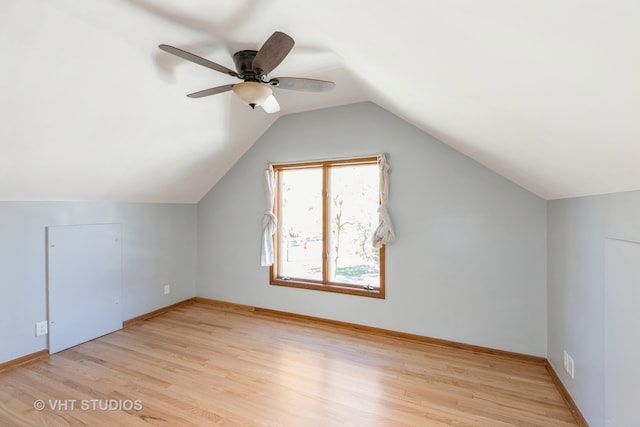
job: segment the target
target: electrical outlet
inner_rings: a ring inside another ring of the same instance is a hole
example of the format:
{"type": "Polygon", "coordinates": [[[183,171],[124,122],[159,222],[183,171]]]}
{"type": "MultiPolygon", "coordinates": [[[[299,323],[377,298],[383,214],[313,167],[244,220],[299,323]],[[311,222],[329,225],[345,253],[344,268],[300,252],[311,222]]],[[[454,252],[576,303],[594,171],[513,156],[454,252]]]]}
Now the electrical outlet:
{"type": "Polygon", "coordinates": [[[40,336],[45,335],[48,333],[48,322],[46,321],[36,322],[36,336],[40,336]]]}
{"type": "Polygon", "coordinates": [[[574,361],[572,357],[565,350],[564,352],[564,356],[563,360],[565,372],[566,371],[573,380],[575,372],[574,369],[574,361]]]}
{"type": "Polygon", "coordinates": [[[165,295],[170,293],[170,285],[165,285],[164,288],[164,293],[165,295]]]}
{"type": "Polygon", "coordinates": [[[573,380],[574,376],[574,361],[572,357],[570,356],[568,356],[568,366],[567,371],[573,380]]]}

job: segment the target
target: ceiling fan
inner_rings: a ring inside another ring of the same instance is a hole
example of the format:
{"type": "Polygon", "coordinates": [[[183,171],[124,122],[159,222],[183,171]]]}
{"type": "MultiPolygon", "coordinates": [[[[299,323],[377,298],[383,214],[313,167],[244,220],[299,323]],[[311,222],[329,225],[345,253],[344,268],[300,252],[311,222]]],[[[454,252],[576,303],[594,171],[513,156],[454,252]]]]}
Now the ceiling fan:
{"type": "Polygon", "coordinates": [[[267,75],[279,65],[293,48],[295,42],[290,36],[281,32],[274,32],[258,51],[252,50],[242,50],[234,53],[233,58],[236,70],[235,71],[196,55],[178,48],[164,44],[159,45],[159,49],[187,60],[214,70],[243,80],[243,82],[215,87],[192,93],[186,96],[193,98],[200,98],[229,91],[233,91],[247,104],[252,108],[260,106],[268,113],[274,113],[280,110],[279,105],[272,93],[272,87],[283,89],[310,92],[322,92],[330,90],[335,86],[334,82],[313,79],[289,77],[282,77],[267,79],[267,75]]]}

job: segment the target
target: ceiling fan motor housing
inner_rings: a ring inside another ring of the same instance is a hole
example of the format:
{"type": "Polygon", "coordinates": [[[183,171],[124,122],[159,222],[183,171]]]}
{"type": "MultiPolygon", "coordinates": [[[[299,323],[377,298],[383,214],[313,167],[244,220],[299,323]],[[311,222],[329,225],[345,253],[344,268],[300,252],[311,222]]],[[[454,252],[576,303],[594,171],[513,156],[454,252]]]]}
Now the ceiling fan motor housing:
{"type": "Polygon", "coordinates": [[[240,78],[250,81],[261,81],[255,70],[252,68],[253,61],[258,51],[252,50],[242,50],[237,52],[233,55],[233,59],[235,66],[240,78]]]}

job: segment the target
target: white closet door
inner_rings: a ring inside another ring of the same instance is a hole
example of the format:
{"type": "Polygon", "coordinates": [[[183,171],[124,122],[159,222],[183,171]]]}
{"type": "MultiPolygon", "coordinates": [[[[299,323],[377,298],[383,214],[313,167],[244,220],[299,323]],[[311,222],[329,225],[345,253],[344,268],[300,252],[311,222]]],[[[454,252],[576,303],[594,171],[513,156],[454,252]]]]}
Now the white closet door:
{"type": "Polygon", "coordinates": [[[106,334],[122,328],[122,297],[120,224],[99,224],[95,225],[55,226],[47,228],[48,279],[49,330],[49,352],[54,353],[106,334]]]}
{"type": "Polygon", "coordinates": [[[639,425],[638,414],[638,406],[640,399],[640,329],[640,243],[606,239],[605,287],[605,400],[605,425],[613,427],[635,427],[639,425]]]}

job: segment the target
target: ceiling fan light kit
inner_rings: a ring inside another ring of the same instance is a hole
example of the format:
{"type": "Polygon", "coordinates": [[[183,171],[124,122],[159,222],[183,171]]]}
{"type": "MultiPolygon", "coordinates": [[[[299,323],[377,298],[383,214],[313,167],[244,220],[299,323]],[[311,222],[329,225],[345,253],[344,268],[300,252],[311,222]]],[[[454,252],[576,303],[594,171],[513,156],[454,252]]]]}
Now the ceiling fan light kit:
{"type": "Polygon", "coordinates": [[[279,111],[279,106],[273,94],[272,87],[290,90],[312,92],[322,92],[330,90],[335,86],[334,82],[313,79],[286,77],[273,78],[267,81],[267,75],[281,63],[294,46],[294,40],[286,34],[281,32],[274,32],[258,51],[252,50],[243,50],[237,52],[232,56],[237,72],[228,68],[191,53],[169,45],[163,44],[159,45],[160,49],[190,61],[222,73],[241,79],[242,83],[226,85],[203,90],[186,95],[193,98],[198,98],[226,92],[231,90],[253,109],[257,106],[262,106],[265,112],[272,113],[279,111]]]}
{"type": "Polygon", "coordinates": [[[262,105],[268,97],[272,95],[272,89],[267,84],[251,81],[244,82],[233,85],[233,92],[237,95],[248,105],[253,109],[257,106],[262,105]]]}

